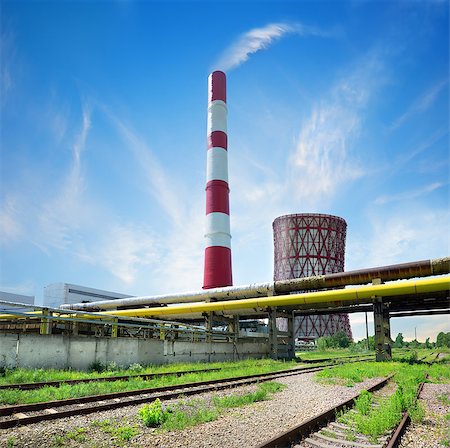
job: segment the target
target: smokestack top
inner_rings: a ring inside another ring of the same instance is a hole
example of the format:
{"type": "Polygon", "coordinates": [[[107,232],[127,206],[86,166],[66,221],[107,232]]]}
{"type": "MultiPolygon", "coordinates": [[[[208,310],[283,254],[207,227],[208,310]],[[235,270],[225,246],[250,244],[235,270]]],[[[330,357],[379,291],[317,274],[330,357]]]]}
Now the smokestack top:
{"type": "Polygon", "coordinates": [[[210,74],[209,79],[209,101],[220,100],[226,102],[226,76],[224,72],[220,71],[215,71],[210,74]]]}

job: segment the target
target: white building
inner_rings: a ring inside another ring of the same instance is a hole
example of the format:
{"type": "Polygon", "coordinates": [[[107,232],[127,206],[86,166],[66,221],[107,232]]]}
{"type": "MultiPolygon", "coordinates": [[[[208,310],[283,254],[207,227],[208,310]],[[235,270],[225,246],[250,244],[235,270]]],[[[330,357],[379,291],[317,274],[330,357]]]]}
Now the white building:
{"type": "Polygon", "coordinates": [[[109,291],[101,290],[78,285],[63,283],[54,283],[46,286],[44,289],[44,294],[42,306],[46,307],[57,308],[62,304],[72,304],[82,302],[92,302],[106,300],[111,300],[132,297],[132,296],[109,291]]]}

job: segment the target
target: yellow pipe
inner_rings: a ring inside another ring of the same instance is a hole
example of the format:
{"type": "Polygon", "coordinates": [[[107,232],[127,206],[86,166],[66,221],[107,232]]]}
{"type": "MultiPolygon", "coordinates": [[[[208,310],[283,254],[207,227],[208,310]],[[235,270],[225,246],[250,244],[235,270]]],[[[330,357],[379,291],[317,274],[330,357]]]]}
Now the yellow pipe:
{"type": "Polygon", "coordinates": [[[450,290],[450,276],[440,277],[440,278],[416,280],[377,285],[365,286],[355,288],[321,291],[297,294],[248,299],[168,306],[166,307],[143,308],[123,310],[104,311],[98,314],[106,315],[139,317],[178,314],[184,314],[256,308],[262,308],[282,306],[309,305],[326,302],[346,301],[368,299],[374,296],[394,296],[445,291],[450,290]]]}
{"type": "MultiPolygon", "coordinates": [[[[97,313],[91,313],[87,316],[93,319],[95,314],[100,318],[106,316],[120,316],[135,317],[199,313],[215,311],[223,311],[283,306],[312,305],[325,302],[354,301],[369,299],[374,296],[382,297],[387,296],[391,297],[443,291],[448,291],[450,287],[450,275],[438,278],[414,280],[377,285],[363,286],[355,288],[329,290],[296,294],[236,300],[187,304],[160,307],[105,311],[97,313]]],[[[18,316],[3,314],[0,318],[23,318],[26,316],[18,316]]],[[[35,316],[42,313],[38,311],[29,313],[35,316]]]]}

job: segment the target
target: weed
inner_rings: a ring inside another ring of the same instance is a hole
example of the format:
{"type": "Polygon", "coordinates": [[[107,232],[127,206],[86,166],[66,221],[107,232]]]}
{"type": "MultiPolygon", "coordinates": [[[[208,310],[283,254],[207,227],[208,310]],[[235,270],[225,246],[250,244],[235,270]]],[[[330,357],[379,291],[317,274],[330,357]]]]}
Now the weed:
{"type": "Polygon", "coordinates": [[[16,440],[14,437],[9,437],[7,440],[7,448],[14,448],[16,440]]]}
{"type": "Polygon", "coordinates": [[[345,438],[348,442],[349,441],[355,442],[356,440],[356,436],[353,430],[349,429],[345,429],[345,438]]]}
{"type": "Polygon", "coordinates": [[[417,402],[416,404],[408,409],[408,413],[413,423],[419,423],[423,422],[425,415],[425,410],[421,403],[417,402]]]}
{"type": "Polygon", "coordinates": [[[106,369],[105,365],[99,361],[96,360],[90,364],[89,369],[90,372],[95,372],[100,373],[105,371],[106,369]]]}
{"type": "Polygon", "coordinates": [[[209,409],[211,408],[202,407],[197,409],[190,413],[184,412],[180,410],[176,410],[172,413],[168,413],[165,420],[162,425],[162,428],[168,431],[180,430],[197,425],[203,423],[209,422],[217,419],[219,415],[219,411],[215,408],[209,409]]]}
{"type": "Polygon", "coordinates": [[[142,421],[145,426],[152,427],[156,427],[160,425],[164,422],[168,415],[168,411],[163,409],[162,402],[157,398],[156,400],[149,404],[145,404],[138,412],[138,416],[142,421]]]}
{"type": "Polygon", "coordinates": [[[65,444],[65,440],[64,436],[56,435],[55,435],[53,440],[53,444],[58,447],[64,446],[65,444]]]}
{"type": "MultiPolygon", "coordinates": [[[[146,380],[139,378],[132,378],[128,381],[114,381],[110,382],[100,381],[93,383],[81,383],[70,385],[64,384],[59,387],[51,387],[47,386],[36,390],[28,390],[10,389],[0,390],[0,404],[10,404],[43,402],[57,399],[74,398],[89,395],[163,386],[179,385],[190,382],[219,379],[258,373],[263,373],[293,367],[295,363],[286,363],[270,360],[259,361],[251,360],[247,360],[234,363],[222,363],[208,364],[207,368],[224,367],[220,370],[216,371],[190,373],[182,376],[172,375],[146,380]]],[[[7,383],[16,382],[26,382],[45,379],[45,381],[68,375],[72,379],[85,377],[92,378],[99,377],[99,373],[85,373],[38,369],[34,372],[22,370],[5,379],[7,383]]],[[[171,366],[172,371],[176,372],[183,368],[198,369],[206,367],[205,365],[185,365],[171,366]]],[[[105,372],[101,375],[107,375],[111,376],[112,372],[105,372]]],[[[170,371],[169,367],[165,366],[165,371],[170,371]]],[[[147,371],[147,367],[143,372],[147,371]]]]}
{"type": "Polygon", "coordinates": [[[83,428],[76,428],[76,429],[67,433],[66,433],[65,437],[68,439],[73,440],[77,442],[82,442],[86,441],[86,437],[85,434],[86,430],[83,428]]]}
{"type": "Polygon", "coordinates": [[[130,372],[137,373],[141,372],[144,368],[141,364],[137,363],[134,363],[130,365],[128,369],[130,372]]]}
{"type": "Polygon", "coordinates": [[[268,393],[276,393],[283,390],[287,387],[285,384],[276,382],[264,382],[259,385],[259,388],[267,392],[268,393]]]}
{"type": "Polygon", "coordinates": [[[323,435],[330,438],[338,438],[336,433],[325,429],[323,429],[319,432],[323,435]]]}
{"type": "Polygon", "coordinates": [[[127,442],[132,439],[135,435],[139,434],[139,430],[137,425],[130,425],[116,426],[116,423],[109,420],[95,420],[91,422],[91,426],[99,428],[104,432],[114,437],[118,438],[120,442],[127,442]]]}
{"type": "Polygon", "coordinates": [[[450,421],[450,413],[448,413],[444,415],[444,419],[450,421]]]}
{"type": "Polygon", "coordinates": [[[358,412],[363,415],[368,415],[371,409],[372,405],[372,394],[365,390],[363,390],[355,401],[355,407],[358,412]]]}
{"type": "Polygon", "coordinates": [[[445,405],[448,406],[450,405],[450,396],[444,393],[437,396],[438,401],[439,401],[445,405]]]}
{"type": "Polygon", "coordinates": [[[139,431],[136,425],[130,426],[131,425],[127,425],[123,426],[120,426],[115,430],[114,435],[118,435],[116,436],[122,441],[128,441],[130,440],[139,433],[139,431]]]}

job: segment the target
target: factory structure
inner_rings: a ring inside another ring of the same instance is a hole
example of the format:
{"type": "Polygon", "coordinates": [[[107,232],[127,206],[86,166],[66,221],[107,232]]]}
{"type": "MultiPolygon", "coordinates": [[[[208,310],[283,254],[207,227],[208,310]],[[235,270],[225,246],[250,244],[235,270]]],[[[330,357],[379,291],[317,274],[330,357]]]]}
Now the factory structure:
{"type": "Polygon", "coordinates": [[[233,287],[228,171],[227,89],[225,73],[216,70],[208,77],[206,200],[206,219],[203,286],[196,291],[162,295],[137,297],[65,283],[58,283],[47,286],[40,304],[15,296],[0,295],[0,366],[19,367],[88,368],[92,362],[113,362],[125,366],[133,363],[152,364],[192,361],[219,361],[270,356],[275,359],[294,359],[296,341],[311,341],[343,331],[352,340],[349,312],[374,312],[376,354],[377,360],[391,359],[390,318],[426,314],[450,313],[450,258],[414,261],[391,266],[371,267],[355,271],[344,271],[347,224],[343,218],[320,213],[299,213],[277,217],[273,223],[274,255],[274,281],[233,287]]]}
{"type": "MultiPolygon", "coordinates": [[[[276,218],[273,223],[274,249],[274,281],[286,280],[344,272],[345,249],[347,222],[343,219],[336,216],[320,214],[307,214],[303,213],[283,216],[276,218]]],[[[294,319],[294,336],[296,340],[307,341],[313,341],[322,336],[331,336],[341,330],[352,340],[352,333],[348,314],[342,313],[325,315],[307,315],[297,314],[294,319]]],[[[280,319],[280,325],[281,329],[287,330],[285,319],[280,319]]]]}

